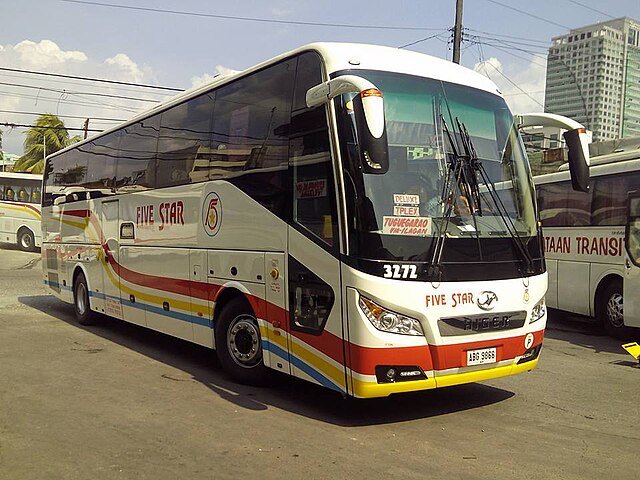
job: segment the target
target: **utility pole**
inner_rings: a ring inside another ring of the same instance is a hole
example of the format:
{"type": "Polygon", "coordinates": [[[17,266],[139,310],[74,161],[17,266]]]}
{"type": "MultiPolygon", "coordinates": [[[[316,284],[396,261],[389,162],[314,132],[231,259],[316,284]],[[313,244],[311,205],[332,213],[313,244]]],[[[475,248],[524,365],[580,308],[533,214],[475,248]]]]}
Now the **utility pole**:
{"type": "Polygon", "coordinates": [[[454,31],[453,50],[453,62],[460,65],[460,50],[462,38],[462,24],[463,4],[463,0],[456,0],[456,10],[454,31]]]}
{"type": "Polygon", "coordinates": [[[88,117],[83,124],[84,134],[84,139],[86,139],[88,135],[88,128],[90,119],[88,117]]]}

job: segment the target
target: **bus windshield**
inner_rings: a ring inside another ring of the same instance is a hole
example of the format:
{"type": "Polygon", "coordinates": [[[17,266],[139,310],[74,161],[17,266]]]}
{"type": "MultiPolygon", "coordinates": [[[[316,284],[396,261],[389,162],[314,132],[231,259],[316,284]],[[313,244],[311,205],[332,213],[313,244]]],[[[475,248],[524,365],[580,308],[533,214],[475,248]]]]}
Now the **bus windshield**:
{"type": "MultiPolygon", "coordinates": [[[[465,260],[481,261],[488,251],[486,247],[496,239],[509,240],[515,235],[526,244],[538,234],[533,189],[529,167],[513,118],[504,100],[498,96],[481,90],[431,79],[387,72],[357,72],[371,81],[383,92],[389,149],[389,170],[383,174],[362,173],[359,164],[350,105],[350,96],[344,95],[337,108],[343,136],[346,140],[349,160],[345,168],[348,179],[344,183],[355,189],[354,228],[360,256],[371,259],[387,259],[428,262],[435,238],[443,236],[448,244],[455,244],[457,239],[474,239],[476,256],[465,260]],[[461,137],[466,137],[475,154],[479,168],[460,179],[451,172],[456,159],[467,154],[461,137]]],[[[517,261],[518,256],[514,248],[508,256],[517,261]]]]}

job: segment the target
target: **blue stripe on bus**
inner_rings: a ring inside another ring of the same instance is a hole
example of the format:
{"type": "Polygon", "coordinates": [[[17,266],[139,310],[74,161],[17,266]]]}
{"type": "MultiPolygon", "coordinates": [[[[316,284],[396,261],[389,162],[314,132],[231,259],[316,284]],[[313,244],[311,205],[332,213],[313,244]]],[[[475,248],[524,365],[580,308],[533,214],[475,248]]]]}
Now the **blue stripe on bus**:
{"type": "Polygon", "coordinates": [[[341,392],[345,391],[344,390],[318,371],[298,357],[291,355],[279,346],[268,341],[263,340],[263,350],[267,350],[279,356],[284,359],[289,358],[291,363],[322,385],[328,388],[341,392]]]}
{"type": "MultiPolygon", "coordinates": [[[[178,312],[166,311],[162,308],[138,302],[131,302],[128,300],[98,292],[89,291],[89,295],[96,298],[105,299],[111,299],[120,302],[120,304],[143,310],[148,311],[179,320],[212,328],[214,323],[210,320],[178,312]]],[[[262,343],[263,350],[269,351],[284,359],[289,358],[291,363],[305,373],[322,385],[326,387],[341,392],[345,391],[343,389],[310,365],[298,357],[291,355],[279,346],[264,339],[263,338],[262,343]]],[[[44,283],[54,288],[72,290],[67,286],[63,286],[56,282],[44,280],[44,283]]]]}
{"type": "MultiPolygon", "coordinates": [[[[103,299],[111,299],[118,302],[123,305],[158,314],[179,320],[212,328],[212,321],[208,319],[179,312],[173,311],[167,311],[162,308],[138,302],[131,302],[128,300],[98,292],[90,291],[88,296],[103,299]]],[[[56,282],[53,282],[45,280],[44,283],[54,288],[72,290],[68,287],[62,286],[56,282]]]]}

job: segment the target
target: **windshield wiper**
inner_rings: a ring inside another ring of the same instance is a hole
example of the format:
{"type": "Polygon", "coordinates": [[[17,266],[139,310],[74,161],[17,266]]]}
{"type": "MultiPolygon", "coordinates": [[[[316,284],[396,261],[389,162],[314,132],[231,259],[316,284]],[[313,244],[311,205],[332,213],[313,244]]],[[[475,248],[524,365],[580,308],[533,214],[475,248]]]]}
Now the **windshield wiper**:
{"type": "Polygon", "coordinates": [[[447,208],[439,228],[428,274],[440,278],[442,273],[441,262],[444,245],[453,211],[455,196],[454,188],[456,183],[463,197],[468,205],[470,213],[473,219],[476,236],[480,244],[480,239],[476,216],[483,216],[480,190],[478,180],[478,175],[486,186],[493,204],[503,222],[512,241],[524,264],[524,269],[520,270],[522,274],[531,274],[533,270],[533,260],[511,218],[485,168],[478,158],[466,126],[456,116],[456,121],[464,154],[458,152],[457,144],[442,113],[440,119],[445,133],[451,146],[452,153],[449,158],[449,163],[441,197],[442,203],[447,202],[447,208]]]}
{"type": "MultiPolygon", "coordinates": [[[[428,271],[428,275],[440,279],[442,275],[441,261],[444,245],[454,208],[454,199],[455,195],[454,188],[455,185],[460,185],[464,175],[464,169],[463,156],[458,153],[457,145],[445,120],[444,115],[440,114],[440,120],[451,147],[452,155],[447,155],[448,159],[445,179],[443,183],[440,200],[443,205],[446,205],[446,210],[442,219],[439,225],[430,265],[428,271]]],[[[469,204],[469,198],[465,199],[469,204]]]]}
{"type": "Polygon", "coordinates": [[[475,172],[479,173],[481,179],[486,186],[493,203],[511,238],[525,265],[522,274],[533,274],[533,260],[513,222],[497,191],[484,166],[479,160],[467,129],[465,125],[456,116],[456,122],[461,136],[462,144],[469,162],[468,162],[473,171],[474,183],[470,186],[473,191],[473,196],[480,200],[480,195],[476,176],[475,172]]]}

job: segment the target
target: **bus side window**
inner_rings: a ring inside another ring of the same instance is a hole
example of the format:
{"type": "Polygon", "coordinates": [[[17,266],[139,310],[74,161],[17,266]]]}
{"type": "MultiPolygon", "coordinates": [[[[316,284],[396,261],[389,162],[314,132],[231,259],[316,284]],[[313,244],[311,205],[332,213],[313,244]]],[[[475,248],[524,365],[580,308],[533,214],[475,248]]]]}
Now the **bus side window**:
{"type": "Polygon", "coordinates": [[[173,107],[162,114],[158,146],[158,154],[156,170],[156,187],[163,187],[209,180],[211,127],[214,104],[214,93],[210,92],[194,98],[173,107]]]}
{"type": "Polygon", "coordinates": [[[226,176],[230,182],[268,210],[287,222],[290,218],[290,202],[287,196],[288,140],[288,128],[291,121],[291,106],[295,68],[295,59],[288,59],[256,73],[223,86],[216,92],[211,150],[212,166],[210,173],[211,178],[226,176]]]}
{"type": "Polygon", "coordinates": [[[335,198],[334,176],[326,116],[326,107],[322,105],[312,109],[307,108],[303,99],[307,89],[322,82],[320,58],[315,53],[307,53],[299,56],[294,97],[294,109],[290,125],[289,158],[293,176],[294,221],[309,231],[319,240],[331,247],[337,247],[337,212],[335,198]]]}
{"type": "Polygon", "coordinates": [[[596,226],[610,226],[623,225],[626,221],[626,210],[627,194],[629,191],[638,189],[640,185],[640,175],[636,172],[628,172],[626,173],[594,178],[593,185],[591,190],[593,199],[592,204],[591,225],[596,226]]]}
{"type": "Polygon", "coordinates": [[[155,187],[155,167],[160,119],[159,114],[135,123],[126,127],[118,149],[119,153],[115,172],[116,180],[115,185],[116,191],[122,192],[143,190],[155,187]]]}
{"type": "Polygon", "coordinates": [[[562,182],[554,184],[542,184],[537,186],[539,201],[540,217],[543,227],[559,226],[586,226],[590,224],[591,210],[591,199],[589,193],[577,192],[572,189],[570,182],[562,182]]]}

